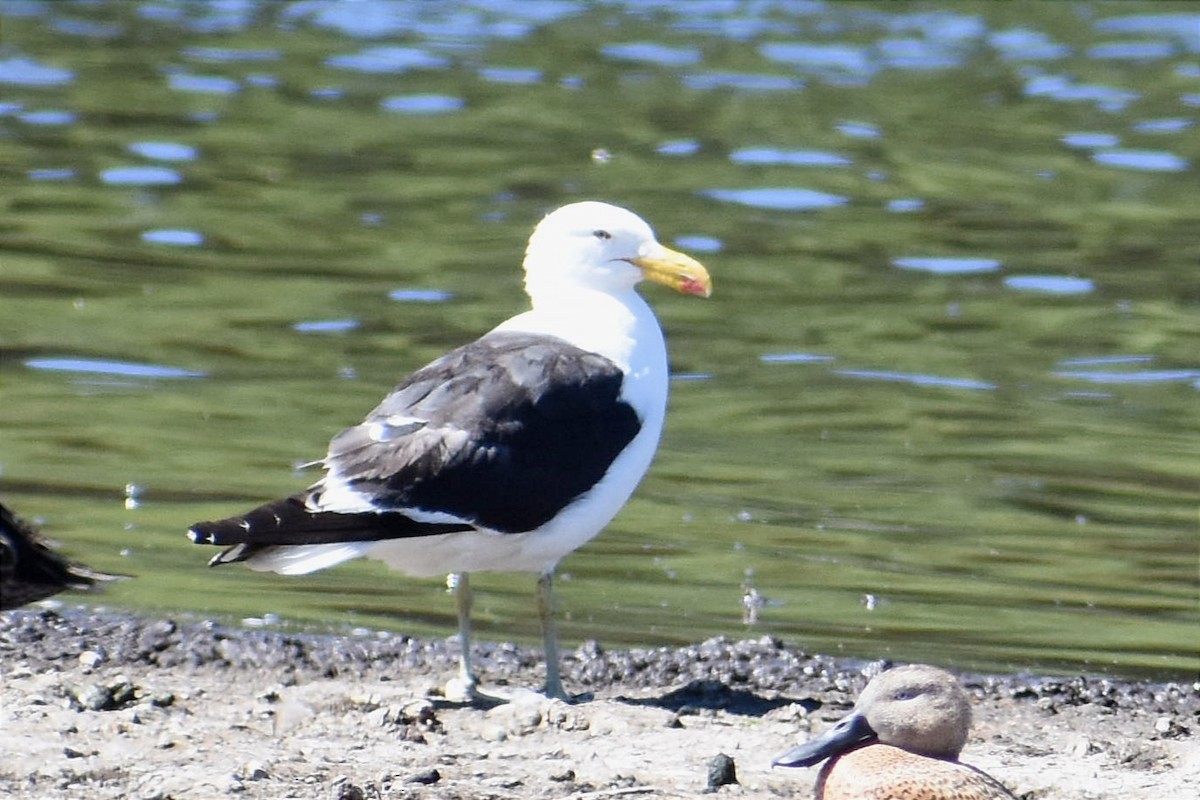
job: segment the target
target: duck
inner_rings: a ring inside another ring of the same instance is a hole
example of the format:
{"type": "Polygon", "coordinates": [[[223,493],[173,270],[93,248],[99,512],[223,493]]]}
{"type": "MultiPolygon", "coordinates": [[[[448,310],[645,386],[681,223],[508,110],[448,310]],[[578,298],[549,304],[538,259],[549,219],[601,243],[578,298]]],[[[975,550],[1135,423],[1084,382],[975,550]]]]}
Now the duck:
{"type": "Polygon", "coordinates": [[[823,735],[791,749],[774,759],[773,766],[808,767],[826,761],[817,778],[815,800],[1015,800],[1015,796],[997,779],[959,759],[971,726],[971,706],[955,675],[937,667],[917,664],[897,667],[878,674],[868,683],[850,712],[823,735]]]}
{"type": "Polygon", "coordinates": [[[0,501],[0,611],[7,611],[45,599],[68,589],[85,590],[94,587],[97,582],[117,579],[122,576],[108,575],[69,561],[49,547],[33,526],[0,501]]]}

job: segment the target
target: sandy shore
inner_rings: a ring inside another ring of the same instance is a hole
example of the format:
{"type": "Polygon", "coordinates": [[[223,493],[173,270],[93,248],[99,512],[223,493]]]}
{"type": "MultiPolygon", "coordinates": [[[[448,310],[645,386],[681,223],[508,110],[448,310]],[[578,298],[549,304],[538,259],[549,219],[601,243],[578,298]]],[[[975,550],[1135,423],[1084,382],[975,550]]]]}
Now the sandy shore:
{"type": "MultiPolygon", "coordinates": [[[[0,796],[18,798],[325,798],[547,798],[694,797],[710,787],[709,763],[721,753],[733,758],[738,783],[716,787],[716,797],[810,797],[816,770],[771,769],[771,758],[842,715],[877,665],[802,654],[769,639],[735,642],[717,639],[687,648],[605,651],[591,642],[563,658],[567,689],[589,697],[570,705],[525,691],[542,680],[539,653],[513,645],[479,645],[476,666],[486,688],[510,694],[514,701],[487,709],[445,702],[438,689],[455,671],[454,643],[388,635],[353,637],[298,635],[114,615],[34,610],[0,614],[0,796]]],[[[1200,683],[1161,684],[1081,678],[962,675],[974,700],[976,725],[962,760],[987,770],[1024,798],[1187,798],[1200,796],[1200,683]]]]}

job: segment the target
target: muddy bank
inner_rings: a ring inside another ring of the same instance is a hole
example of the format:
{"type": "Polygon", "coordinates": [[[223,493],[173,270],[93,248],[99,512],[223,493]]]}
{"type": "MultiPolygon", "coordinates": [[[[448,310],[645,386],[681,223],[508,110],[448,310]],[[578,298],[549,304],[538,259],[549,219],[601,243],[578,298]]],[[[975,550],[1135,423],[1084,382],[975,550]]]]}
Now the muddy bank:
{"type": "MultiPolygon", "coordinates": [[[[799,653],[770,638],[735,642],[718,639],[683,648],[612,650],[588,642],[562,659],[567,688],[590,698],[571,706],[524,691],[541,683],[540,653],[510,644],[478,644],[475,663],[484,687],[513,696],[513,702],[486,709],[447,703],[438,692],[457,666],[455,643],[388,635],[343,637],[228,628],[209,624],[81,612],[21,611],[0,615],[0,749],[0,796],[63,798],[393,798],[692,797],[731,777],[712,766],[717,755],[729,755],[737,782],[715,788],[717,796],[806,796],[816,771],[770,769],[770,758],[844,714],[867,678],[882,666],[799,653]]],[[[961,675],[975,703],[976,727],[962,759],[990,772],[1025,798],[1191,797],[1200,795],[1200,683],[1154,683],[1083,677],[961,675]]]]}

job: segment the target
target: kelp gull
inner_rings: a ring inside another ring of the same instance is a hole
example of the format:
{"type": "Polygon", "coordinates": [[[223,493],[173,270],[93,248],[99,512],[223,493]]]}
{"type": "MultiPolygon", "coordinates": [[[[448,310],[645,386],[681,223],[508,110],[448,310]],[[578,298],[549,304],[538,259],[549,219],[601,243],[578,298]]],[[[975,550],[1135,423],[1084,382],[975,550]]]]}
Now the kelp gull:
{"type": "Polygon", "coordinates": [[[210,565],[244,561],[253,569],[301,575],[364,555],[415,577],[455,573],[462,656],[457,692],[476,694],[469,649],[470,571],[530,571],[539,573],[538,600],[544,635],[547,695],[565,698],[559,672],[552,603],[552,574],[559,560],[597,535],[626,503],[652,460],[664,423],[669,367],[661,328],[634,286],[645,278],[702,298],[711,294],[711,281],[702,264],[657,242],[649,224],[627,210],[599,202],[579,202],[552,211],[534,228],[524,257],[525,287],[533,306],[473,342],[452,351],[410,375],[358,425],[335,435],[322,462],[326,475],[303,492],[224,520],[198,523],[188,531],[192,542],[226,547],[210,565]]]}

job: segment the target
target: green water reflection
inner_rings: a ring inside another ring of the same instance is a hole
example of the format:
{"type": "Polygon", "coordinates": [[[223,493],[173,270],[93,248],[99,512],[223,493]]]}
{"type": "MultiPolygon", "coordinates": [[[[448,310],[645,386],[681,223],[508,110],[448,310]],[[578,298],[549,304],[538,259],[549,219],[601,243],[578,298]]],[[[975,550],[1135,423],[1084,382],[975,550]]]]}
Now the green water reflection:
{"type": "MultiPolygon", "coordinates": [[[[523,308],[518,263],[529,228],[549,207],[595,197],[631,207],[710,266],[718,291],[706,304],[647,289],[668,333],[677,378],[661,454],[635,499],[605,534],[562,564],[563,639],[647,645],[769,633],[807,650],[1008,670],[1053,669],[1194,675],[1196,670],[1200,405],[1200,234],[1200,48],[1191,4],[726,4],[36,3],[0,4],[0,180],[0,495],[88,565],[137,576],[87,600],[122,608],[238,618],[275,614],[292,624],[450,635],[454,609],[436,581],[410,581],[364,561],[301,579],[202,567],[211,552],[187,544],[184,527],[299,488],[313,478],[290,467],[321,455],[330,436],[368,411],[400,375],[523,308]],[[74,359],[197,372],[195,377],[148,377],[74,359]],[[742,621],[747,586],[764,600],[753,625],[742,621]],[[817,194],[843,200],[800,211],[817,194]]],[[[479,635],[535,641],[531,576],[478,576],[479,635]]]]}

